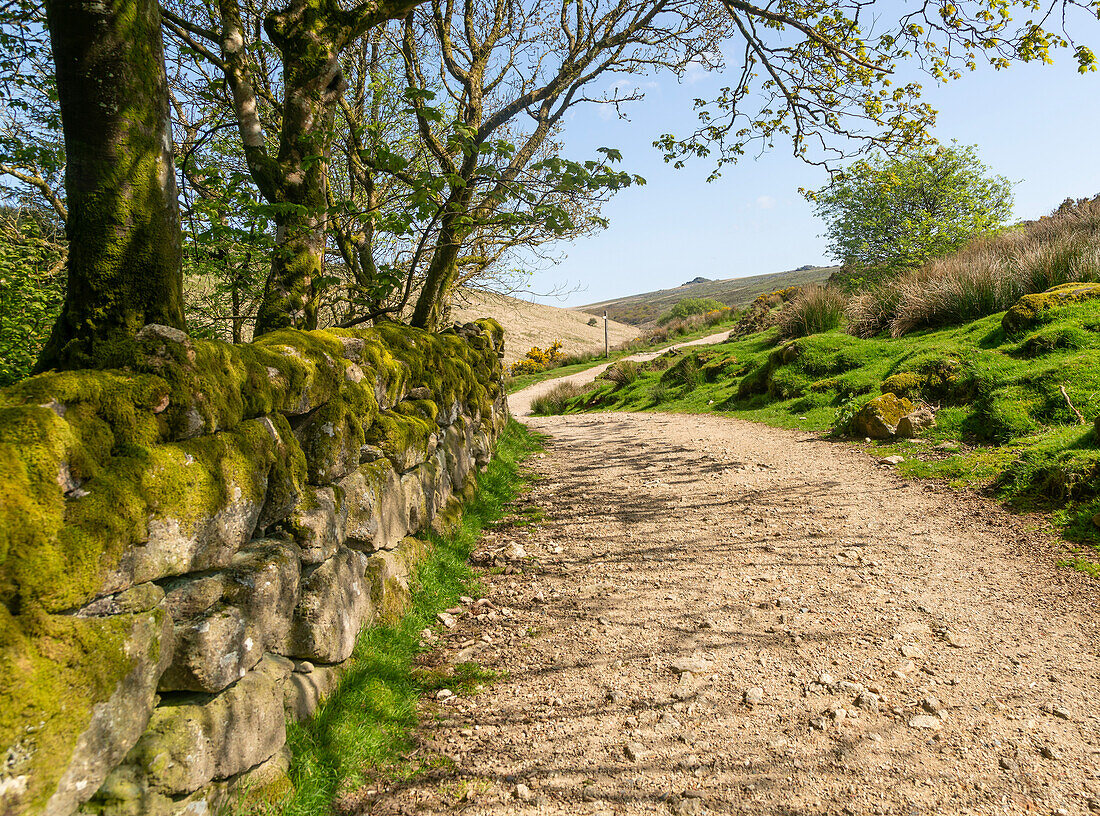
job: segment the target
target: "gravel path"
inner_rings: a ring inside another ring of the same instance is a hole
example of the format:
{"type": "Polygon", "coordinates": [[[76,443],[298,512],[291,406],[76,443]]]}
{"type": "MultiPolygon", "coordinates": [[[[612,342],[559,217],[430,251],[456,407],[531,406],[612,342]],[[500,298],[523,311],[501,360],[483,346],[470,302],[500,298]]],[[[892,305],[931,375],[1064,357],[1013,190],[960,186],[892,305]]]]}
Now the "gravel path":
{"type": "Polygon", "coordinates": [[[443,630],[440,654],[449,660],[473,659],[504,676],[479,694],[429,701],[418,754],[439,768],[410,783],[351,800],[349,806],[372,813],[567,814],[1083,814],[1100,809],[1100,679],[1094,582],[1054,564],[1053,546],[1037,520],[1011,516],[987,502],[921,482],[905,482],[857,448],[720,417],[648,414],[603,414],[533,419],[530,425],[553,438],[533,468],[543,477],[524,501],[543,509],[544,523],[500,528],[486,536],[478,560],[506,571],[485,577],[486,600],[457,611],[455,628],[443,630]]]}

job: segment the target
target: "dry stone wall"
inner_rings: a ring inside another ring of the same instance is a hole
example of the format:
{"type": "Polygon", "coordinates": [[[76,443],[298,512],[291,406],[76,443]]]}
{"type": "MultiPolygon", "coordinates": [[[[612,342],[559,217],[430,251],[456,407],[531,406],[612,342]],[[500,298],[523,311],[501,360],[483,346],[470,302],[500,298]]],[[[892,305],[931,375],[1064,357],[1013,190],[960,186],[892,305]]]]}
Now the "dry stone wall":
{"type": "Polygon", "coordinates": [[[409,597],[409,573],[427,545],[415,535],[450,518],[489,458],[508,415],[502,384],[503,331],[488,319],[436,335],[392,324],[364,331],[276,332],[244,347],[194,339],[168,327],[146,326],[133,346],[111,351],[114,369],[46,374],[0,391],[0,751],[0,814],[201,814],[213,811],[238,789],[274,784],[286,772],[286,723],[309,716],[334,686],[363,626],[400,615],[409,597]]]}

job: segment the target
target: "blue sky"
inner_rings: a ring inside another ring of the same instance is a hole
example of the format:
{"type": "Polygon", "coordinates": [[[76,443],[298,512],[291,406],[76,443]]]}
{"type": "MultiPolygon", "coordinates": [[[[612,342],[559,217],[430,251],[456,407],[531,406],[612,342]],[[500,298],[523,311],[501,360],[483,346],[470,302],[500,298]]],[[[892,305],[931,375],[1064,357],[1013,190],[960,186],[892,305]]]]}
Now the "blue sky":
{"type": "MultiPolygon", "coordinates": [[[[648,184],[619,193],[603,210],[612,223],[607,230],[560,248],[565,257],[560,264],[535,272],[529,283],[532,292],[569,291],[565,297],[533,297],[553,305],[572,306],[673,286],[695,277],[728,278],[782,271],[806,264],[831,263],[820,235],[824,228],[797,190],[822,186],[826,173],[792,158],[788,144],[779,142],[772,152],[725,168],[718,182],[705,182],[712,166],[698,159],[679,171],[664,163],[651,141],[662,132],[686,133],[696,126],[691,100],[723,85],[723,77],[707,77],[682,85],[665,76],[646,89],[646,99],[630,107],[630,121],[620,121],[593,107],[576,109],[563,134],[567,155],[588,159],[599,146],[615,146],[623,152],[623,168],[646,177],[648,184]]],[[[925,99],[939,111],[936,138],[978,145],[980,155],[991,170],[1016,182],[1016,218],[1034,218],[1047,213],[1068,197],[1090,197],[1100,192],[1100,71],[1081,76],[1066,54],[1054,66],[1020,65],[998,72],[983,68],[945,86],[925,81],[925,99]]]]}

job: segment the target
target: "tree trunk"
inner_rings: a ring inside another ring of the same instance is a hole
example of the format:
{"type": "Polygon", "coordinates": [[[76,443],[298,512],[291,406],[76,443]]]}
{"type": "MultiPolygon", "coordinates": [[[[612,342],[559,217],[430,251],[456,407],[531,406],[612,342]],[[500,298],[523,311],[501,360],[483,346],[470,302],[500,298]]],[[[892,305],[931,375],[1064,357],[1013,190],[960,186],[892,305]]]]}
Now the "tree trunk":
{"type": "Polygon", "coordinates": [[[441,221],[440,232],[430,264],[411,319],[411,325],[433,331],[438,329],[445,305],[457,273],[457,261],[465,236],[460,230],[459,220],[467,216],[468,195],[459,195],[459,201],[449,205],[441,221]]]}
{"type": "Polygon", "coordinates": [[[184,329],[180,225],[159,7],[157,0],[46,0],[46,10],[56,71],[67,158],[65,183],[68,209],[68,283],[64,306],[38,364],[38,369],[85,367],[109,362],[112,348],[149,322],[184,329]]]}
{"type": "Polygon", "coordinates": [[[276,244],[273,252],[271,267],[257,316],[254,335],[258,336],[280,328],[311,330],[317,328],[317,307],[316,287],[324,268],[325,227],[323,219],[313,211],[298,215],[276,217],[276,244]]]}
{"type": "Polygon", "coordinates": [[[334,103],[346,86],[338,58],[349,36],[348,28],[335,22],[330,0],[298,0],[283,12],[268,16],[264,27],[282,54],[285,95],[277,163],[283,174],[281,189],[284,202],[295,206],[295,212],[276,218],[277,235],[271,270],[257,318],[256,335],[287,327],[309,330],[317,328],[317,285],[324,272],[324,255],[327,224],[327,167],[334,135],[334,103]]]}

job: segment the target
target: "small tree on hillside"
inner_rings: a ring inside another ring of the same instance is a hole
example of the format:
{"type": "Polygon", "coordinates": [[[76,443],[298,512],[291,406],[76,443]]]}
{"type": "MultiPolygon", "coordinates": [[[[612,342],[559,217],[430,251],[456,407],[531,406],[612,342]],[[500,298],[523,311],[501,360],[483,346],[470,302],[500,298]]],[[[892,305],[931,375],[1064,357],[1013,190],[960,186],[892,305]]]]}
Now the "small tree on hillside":
{"type": "Polygon", "coordinates": [[[826,235],[832,255],[846,266],[841,276],[850,282],[886,277],[961,248],[974,237],[1003,225],[1012,212],[1012,183],[1004,177],[991,175],[973,146],[954,145],[900,159],[878,158],[856,162],[824,188],[806,193],[827,225],[826,235]]]}

